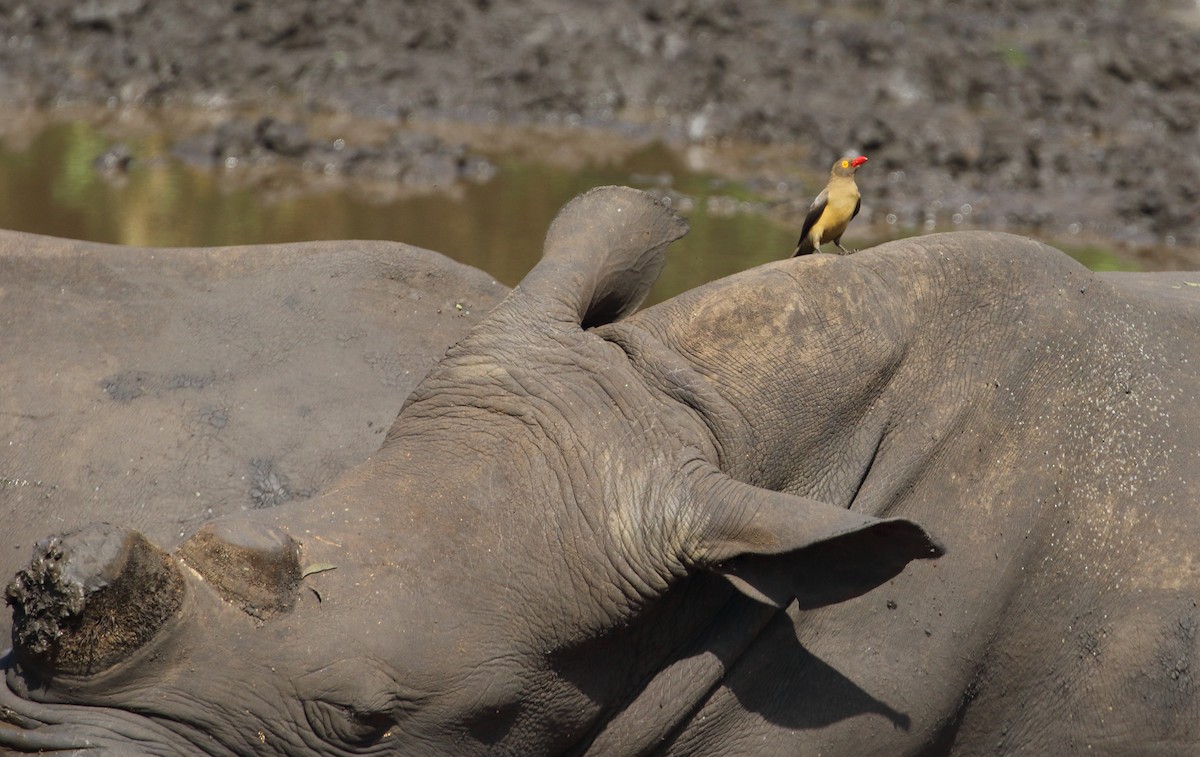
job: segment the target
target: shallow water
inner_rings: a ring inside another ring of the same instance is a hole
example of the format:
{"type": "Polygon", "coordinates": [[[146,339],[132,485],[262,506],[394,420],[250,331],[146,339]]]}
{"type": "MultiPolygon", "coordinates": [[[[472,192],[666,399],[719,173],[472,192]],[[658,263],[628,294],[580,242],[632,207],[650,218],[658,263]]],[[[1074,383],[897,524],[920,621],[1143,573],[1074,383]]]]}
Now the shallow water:
{"type": "MultiPolygon", "coordinates": [[[[153,132],[125,142],[135,158],[127,171],[105,172],[94,163],[116,141],[83,120],[54,123],[19,141],[9,138],[0,143],[0,227],[43,234],[134,246],[214,246],[323,239],[391,239],[432,249],[487,271],[505,284],[514,285],[537,260],[545,230],[558,209],[574,195],[600,184],[624,184],[649,188],[666,186],[691,200],[681,210],[691,224],[690,234],[671,248],[666,269],[650,297],[653,302],[711,280],[788,255],[794,243],[795,231],[765,216],[744,187],[690,169],[678,153],[654,142],[610,155],[592,155],[580,144],[580,157],[570,165],[502,154],[488,156],[499,170],[486,183],[464,183],[437,191],[417,191],[328,177],[294,168],[263,173],[252,169],[199,169],[169,157],[165,136],[153,132]]],[[[1104,250],[1089,248],[1074,251],[1086,264],[1099,269],[1130,268],[1130,264],[1104,250]]]]}

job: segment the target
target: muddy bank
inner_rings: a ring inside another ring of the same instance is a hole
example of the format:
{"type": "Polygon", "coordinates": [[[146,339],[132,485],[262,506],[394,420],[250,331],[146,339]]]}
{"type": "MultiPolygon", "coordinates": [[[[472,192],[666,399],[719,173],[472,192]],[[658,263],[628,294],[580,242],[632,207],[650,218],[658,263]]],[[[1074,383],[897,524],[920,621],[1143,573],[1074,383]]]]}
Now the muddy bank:
{"type": "MultiPolygon", "coordinates": [[[[873,158],[861,180],[867,218],[922,228],[966,219],[975,225],[1029,228],[1056,235],[1093,235],[1136,244],[1200,246],[1200,8],[1182,0],[1032,2],[1028,0],[797,2],[691,0],[589,4],[552,0],[494,3],[487,0],[397,3],[374,0],[190,3],[156,3],[145,0],[26,0],[0,8],[0,98],[7,107],[88,102],[122,106],[252,107],[305,113],[342,111],[398,124],[429,118],[594,126],[702,144],[729,138],[806,148],[806,167],[763,163],[756,181],[797,219],[830,159],[852,148],[873,158]]],[[[475,171],[468,158],[434,146],[435,170],[475,171]]],[[[380,156],[361,155],[363,167],[380,156]]]]}

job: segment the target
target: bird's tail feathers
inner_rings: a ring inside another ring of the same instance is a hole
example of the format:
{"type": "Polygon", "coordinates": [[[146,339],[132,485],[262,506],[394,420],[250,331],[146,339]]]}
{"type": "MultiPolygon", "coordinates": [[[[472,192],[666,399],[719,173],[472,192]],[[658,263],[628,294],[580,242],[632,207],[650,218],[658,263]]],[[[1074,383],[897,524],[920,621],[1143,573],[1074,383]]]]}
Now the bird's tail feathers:
{"type": "Polygon", "coordinates": [[[811,240],[807,235],[799,239],[791,257],[795,257],[813,253],[816,251],[814,246],[811,240]]]}

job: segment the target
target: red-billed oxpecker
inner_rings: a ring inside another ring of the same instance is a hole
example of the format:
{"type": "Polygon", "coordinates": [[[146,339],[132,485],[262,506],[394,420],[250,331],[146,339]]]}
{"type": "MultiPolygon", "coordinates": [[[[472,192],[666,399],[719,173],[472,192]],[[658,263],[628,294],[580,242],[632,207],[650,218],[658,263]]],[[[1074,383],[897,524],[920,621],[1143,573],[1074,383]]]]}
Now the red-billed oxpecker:
{"type": "Polygon", "coordinates": [[[855,252],[843,247],[840,241],[849,223],[858,213],[861,205],[860,194],[854,178],[856,170],[869,159],[861,155],[857,157],[840,159],[832,167],[829,182],[812,203],[805,218],[799,240],[793,252],[793,257],[817,252],[823,243],[831,241],[843,253],[855,252]]]}

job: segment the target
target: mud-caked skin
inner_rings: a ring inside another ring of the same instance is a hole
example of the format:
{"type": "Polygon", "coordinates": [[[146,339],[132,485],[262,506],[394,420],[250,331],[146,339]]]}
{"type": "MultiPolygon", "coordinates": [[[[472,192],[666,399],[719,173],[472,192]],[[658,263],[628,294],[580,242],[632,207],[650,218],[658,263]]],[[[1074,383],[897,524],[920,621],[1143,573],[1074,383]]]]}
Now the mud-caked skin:
{"type": "MultiPolygon", "coordinates": [[[[316,242],[203,249],[135,249],[0,230],[0,577],[1,586],[28,562],[36,544],[52,534],[78,530],[98,521],[134,530],[168,549],[215,517],[311,497],[379,447],[408,393],[456,341],[509,291],[491,276],[430,251],[383,241],[316,242]]],[[[11,627],[8,612],[0,613],[0,647],[7,645],[11,627]]]]}
{"type": "MultiPolygon", "coordinates": [[[[66,671],[21,640],[6,659],[0,706],[0,745],[15,751],[175,754],[574,755],[1190,753],[1200,744],[1196,685],[1198,490],[1200,279],[1189,274],[1096,276],[1044,245],[1006,235],[970,233],[905,240],[845,258],[820,255],[762,266],[633,314],[684,224],[644,193],[605,187],[568,204],[548,233],[543,261],[437,365],[409,397],[379,451],[314,496],[208,524],[174,553],[183,596],[170,618],[130,621],[151,625],[144,644],[98,670],[66,671]],[[263,580],[229,580],[252,566],[265,566],[263,580]]],[[[62,572],[86,605],[94,570],[113,572],[111,558],[62,572]]],[[[87,624],[66,617],[54,644],[71,646],[87,624]]],[[[64,555],[88,543],[85,532],[60,537],[64,555]]]]}

